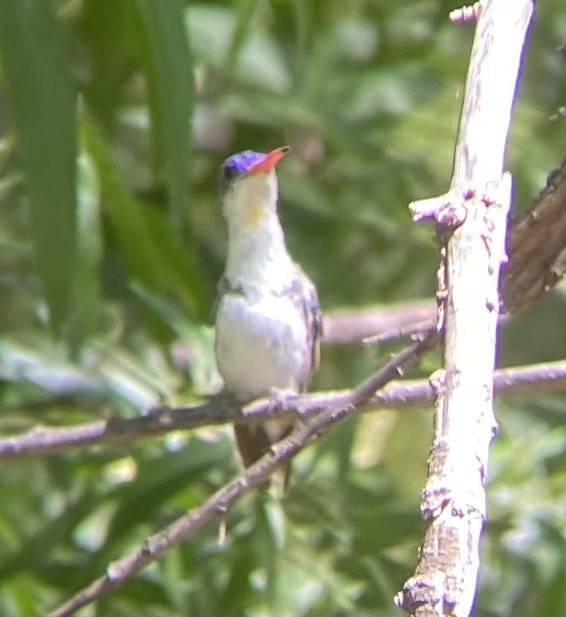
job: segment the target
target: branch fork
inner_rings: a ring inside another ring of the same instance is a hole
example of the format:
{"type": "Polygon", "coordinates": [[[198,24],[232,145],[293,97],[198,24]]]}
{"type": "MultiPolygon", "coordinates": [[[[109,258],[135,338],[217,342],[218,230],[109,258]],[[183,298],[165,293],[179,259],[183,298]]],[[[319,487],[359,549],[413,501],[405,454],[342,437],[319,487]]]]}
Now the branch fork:
{"type": "Polygon", "coordinates": [[[444,194],[436,197],[414,201],[409,204],[409,208],[412,218],[415,223],[426,221],[434,221],[440,225],[445,227],[454,228],[458,227],[465,221],[468,210],[468,202],[474,197],[474,191],[467,188],[463,190],[457,187],[444,194]]]}

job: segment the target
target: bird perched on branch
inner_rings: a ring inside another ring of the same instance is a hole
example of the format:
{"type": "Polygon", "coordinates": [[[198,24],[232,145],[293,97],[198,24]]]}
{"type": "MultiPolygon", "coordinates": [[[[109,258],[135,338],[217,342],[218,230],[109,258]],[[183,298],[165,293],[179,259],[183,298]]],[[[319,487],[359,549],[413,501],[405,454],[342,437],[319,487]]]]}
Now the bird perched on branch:
{"type": "MultiPolygon", "coordinates": [[[[278,215],[278,186],[275,167],[290,148],[284,146],[265,154],[248,150],[231,156],[224,161],[221,170],[221,187],[223,211],[228,227],[227,259],[223,276],[219,284],[215,318],[216,326],[215,352],[219,371],[224,381],[226,393],[243,403],[262,397],[277,397],[304,391],[318,365],[321,317],[316,290],[311,281],[289,255],[278,215]]],[[[238,449],[245,467],[253,464],[276,442],[291,432],[295,421],[287,419],[275,419],[253,424],[236,423],[234,429],[238,449]]]]}

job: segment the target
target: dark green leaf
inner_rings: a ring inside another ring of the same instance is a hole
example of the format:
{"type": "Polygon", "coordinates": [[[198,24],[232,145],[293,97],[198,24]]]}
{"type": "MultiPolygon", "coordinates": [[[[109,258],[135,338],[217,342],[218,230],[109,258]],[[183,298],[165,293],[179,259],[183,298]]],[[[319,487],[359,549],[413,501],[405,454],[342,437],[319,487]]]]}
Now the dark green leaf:
{"type": "Polygon", "coordinates": [[[158,167],[158,173],[162,176],[167,188],[171,223],[177,231],[181,230],[186,218],[185,213],[188,206],[188,187],[191,156],[189,151],[193,105],[193,75],[184,17],[184,3],[180,0],[169,0],[163,3],[152,0],[136,0],[135,4],[139,13],[143,40],[141,48],[150,89],[150,99],[158,167]]]}
{"type": "Polygon", "coordinates": [[[0,4],[0,41],[11,112],[16,130],[18,151],[26,173],[30,208],[31,231],[38,270],[54,327],[59,328],[68,310],[73,281],[76,242],[75,237],[76,218],[75,205],[75,161],[76,147],[75,124],[75,95],[61,30],[51,10],[51,3],[40,0],[3,0],[0,4]]]}

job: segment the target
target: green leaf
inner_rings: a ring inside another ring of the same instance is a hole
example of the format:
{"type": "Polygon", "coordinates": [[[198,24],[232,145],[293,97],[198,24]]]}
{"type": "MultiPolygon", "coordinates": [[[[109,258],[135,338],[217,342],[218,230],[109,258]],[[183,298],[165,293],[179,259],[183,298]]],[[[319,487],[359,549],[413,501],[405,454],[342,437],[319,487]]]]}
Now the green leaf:
{"type": "Polygon", "coordinates": [[[193,106],[193,87],[192,66],[184,19],[184,3],[180,0],[169,0],[165,3],[152,0],[136,0],[136,6],[139,14],[143,43],[141,47],[146,73],[150,88],[149,95],[158,162],[158,173],[162,175],[167,188],[170,218],[173,228],[179,231],[182,227],[188,202],[188,188],[190,124],[193,106]]]}
{"type": "Polygon", "coordinates": [[[7,556],[0,564],[0,581],[9,578],[33,564],[33,568],[38,568],[46,562],[52,549],[60,542],[68,538],[78,524],[91,510],[97,502],[97,496],[91,492],[79,496],[76,500],[65,507],[61,514],[51,520],[47,520],[44,525],[33,534],[26,538],[19,550],[7,556]]]}
{"type": "Polygon", "coordinates": [[[148,288],[162,292],[172,292],[182,299],[186,308],[201,316],[203,312],[203,305],[207,296],[200,272],[194,266],[191,259],[190,250],[186,249],[177,236],[172,236],[163,216],[152,208],[146,207],[130,193],[113,160],[109,147],[93,122],[85,119],[83,130],[85,145],[97,168],[103,195],[103,209],[113,229],[131,282],[140,282],[148,288]]]}
{"type": "Polygon", "coordinates": [[[176,494],[184,491],[192,494],[192,498],[200,500],[198,489],[192,489],[192,478],[202,478],[203,474],[218,468],[230,457],[231,443],[225,440],[215,444],[192,437],[181,451],[166,452],[159,454],[159,460],[147,459],[140,463],[137,479],[126,486],[119,487],[116,491],[119,501],[108,527],[108,531],[101,553],[111,552],[116,542],[134,531],[136,527],[151,519],[160,509],[164,508],[164,504],[176,494]],[[166,468],[167,474],[162,473],[166,468]]]}
{"type": "Polygon", "coordinates": [[[143,215],[139,202],[132,196],[115,166],[109,147],[97,129],[94,123],[85,119],[83,127],[83,133],[85,141],[85,147],[96,165],[101,182],[104,199],[104,212],[108,217],[120,247],[122,257],[132,279],[144,281],[152,287],[159,285],[160,276],[159,271],[159,254],[143,215]]]}
{"type": "Polygon", "coordinates": [[[30,206],[31,233],[38,271],[50,313],[51,322],[56,329],[60,328],[68,309],[72,289],[76,247],[75,232],[76,223],[75,200],[75,94],[60,29],[52,12],[50,3],[42,0],[3,0],[0,4],[0,48],[12,119],[16,130],[18,151],[26,174],[30,206]]]}
{"type": "Polygon", "coordinates": [[[90,73],[88,87],[84,93],[90,110],[109,133],[114,126],[127,83],[134,69],[132,37],[128,36],[128,20],[129,0],[115,0],[111,2],[100,2],[100,0],[87,0],[83,1],[81,28],[82,38],[89,56],[90,73]]]}
{"type": "Polygon", "coordinates": [[[82,153],[78,160],[78,202],[77,241],[78,247],[77,264],[75,272],[75,288],[73,310],[71,321],[71,337],[74,343],[78,344],[86,337],[94,333],[100,316],[100,279],[99,270],[103,255],[103,242],[102,227],[100,217],[100,182],[93,161],[86,153],[82,153]]]}

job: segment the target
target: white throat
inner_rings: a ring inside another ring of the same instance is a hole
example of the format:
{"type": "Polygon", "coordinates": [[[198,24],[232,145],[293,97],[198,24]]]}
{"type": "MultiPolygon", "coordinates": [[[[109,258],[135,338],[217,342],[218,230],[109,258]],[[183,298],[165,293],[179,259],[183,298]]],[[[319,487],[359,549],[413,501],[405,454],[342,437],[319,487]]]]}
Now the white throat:
{"type": "Polygon", "coordinates": [[[287,252],[283,232],[277,214],[278,187],[275,172],[271,171],[267,174],[258,174],[237,180],[224,196],[224,212],[228,225],[228,251],[225,274],[231,285],[240,287],[248,294],[260,293],[264,291],[276,291],[285,289],[293,278],[295,266],[287,252]]]}

